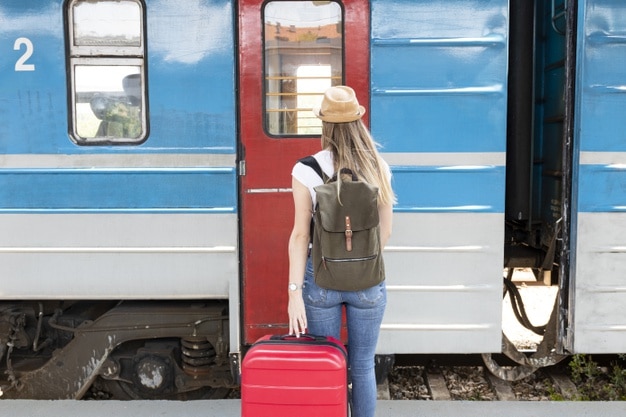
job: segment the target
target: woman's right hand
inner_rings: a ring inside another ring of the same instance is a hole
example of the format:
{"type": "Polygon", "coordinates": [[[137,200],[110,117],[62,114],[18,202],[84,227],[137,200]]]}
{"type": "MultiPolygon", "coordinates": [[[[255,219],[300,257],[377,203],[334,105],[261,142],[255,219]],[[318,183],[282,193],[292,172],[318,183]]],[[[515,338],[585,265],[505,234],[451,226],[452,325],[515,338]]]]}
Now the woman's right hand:
{"type": "Polygon", "coordinates": [[[289,320],[289,334],[298,337],[302,334],[304,334],[307,327],[307,323],[306,312],[302,295],[302,289],[297,289],[299,290],[289,292],[288,312],[289,320]]]}
{"type": "Polygon", "coordinates": [[[289,321],[289,334],[298,337],[305,332],[307,325],[307,321],[305,307],[302,292],[302,283],[305,273],[310,235],[311,213],[312,202],[310,193],[307,187],[294,178],[292,179],[292,192],[294,200],[294,225],[290,237],[288,246],[289,260],[289,276],[288,282],[297,284],[298,289],[289,291],[288,313],[289,321]]]}

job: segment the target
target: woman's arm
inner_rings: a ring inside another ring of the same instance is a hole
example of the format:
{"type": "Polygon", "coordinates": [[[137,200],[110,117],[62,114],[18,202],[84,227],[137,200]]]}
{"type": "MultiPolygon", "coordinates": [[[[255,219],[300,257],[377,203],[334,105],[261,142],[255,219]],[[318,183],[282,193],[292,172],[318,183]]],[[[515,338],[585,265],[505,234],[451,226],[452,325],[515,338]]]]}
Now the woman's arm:
{"type": "Polygon", "coordinates": [[[300,333],[304,333],[307,326],[306,313],[302,296],[302,286],[304,279],[310,235],[311,210],[312,204],[311,196],[307,187],[294,178],[292,178],[292,190],[294,202],[294,225],[289,240],[288,248],[289,260],[289,283],[293,283],[297,284],[299,289],[295,291],[288,290],[289,294],[288,312],[289,318],[289,334],[294,334],[298,337],[300,333]]]}

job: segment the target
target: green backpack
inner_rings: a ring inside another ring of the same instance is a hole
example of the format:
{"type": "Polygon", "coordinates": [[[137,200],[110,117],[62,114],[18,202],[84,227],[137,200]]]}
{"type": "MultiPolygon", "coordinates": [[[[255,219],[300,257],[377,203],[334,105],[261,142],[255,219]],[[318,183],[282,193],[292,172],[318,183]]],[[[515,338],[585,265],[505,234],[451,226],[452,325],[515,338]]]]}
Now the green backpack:
{"type": "Polygon", "coordinates": [[[312,168],[323,179],[324,184],[314,187],[317,200],[312,221],[312,258],[316,285],[324,288],[343,291],[358,291],[377,285],[385,279],[385,274],[380,241],[380,231],[377,199],[378,195],[378,188],[358,179],[349,169],[341,169],[341,175],[330,178],[324,174],[315,158],[308,156],[299,161],[312,168]],[[336,181],[341,181],[339,198],[338,199],[336,181]]]}

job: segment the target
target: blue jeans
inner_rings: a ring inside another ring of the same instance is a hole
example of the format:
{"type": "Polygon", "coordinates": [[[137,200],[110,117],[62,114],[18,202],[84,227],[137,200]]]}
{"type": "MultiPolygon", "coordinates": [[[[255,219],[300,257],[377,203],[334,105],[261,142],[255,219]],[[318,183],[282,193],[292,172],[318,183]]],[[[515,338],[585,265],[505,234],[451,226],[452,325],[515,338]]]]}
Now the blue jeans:
{"type": "Polygon", "coordinates": [[[352,385],[352,417],[374,417],[375,413],[377,394],[375,371],[375,350],[386,304],[386,289],[384,280],[381,284],[361,291],[351,292],[338,291],[321,288],[315,284],[312,264],[309,257],[306,269],[303,291],[303,296],[307,314],[308,332],[315,335],[332,336],[339,339],[342,321],[342,308],[345,304],[346,312],[348,339],[348,362],[352,385]]]}

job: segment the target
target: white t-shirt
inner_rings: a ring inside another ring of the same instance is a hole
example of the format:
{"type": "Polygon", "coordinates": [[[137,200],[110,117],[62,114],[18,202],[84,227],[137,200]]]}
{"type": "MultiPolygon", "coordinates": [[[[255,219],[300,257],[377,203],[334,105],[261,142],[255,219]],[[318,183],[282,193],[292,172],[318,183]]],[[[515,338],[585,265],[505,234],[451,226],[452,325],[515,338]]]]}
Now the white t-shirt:
{"type": "MultiPolygon", "coordinates": [[[[316,194],[313,187],[324,184],[322,178],[310,167],[298,161],[294,166],[292,172],[292,176],[308,188],[311,195],[313,207],[315,207],[316,201],[316,194]]],[[[330,179],[334,174],[333,154],[328,150],[321,150],[312,156],[316,159],[322,170],[330,179]]]]}

